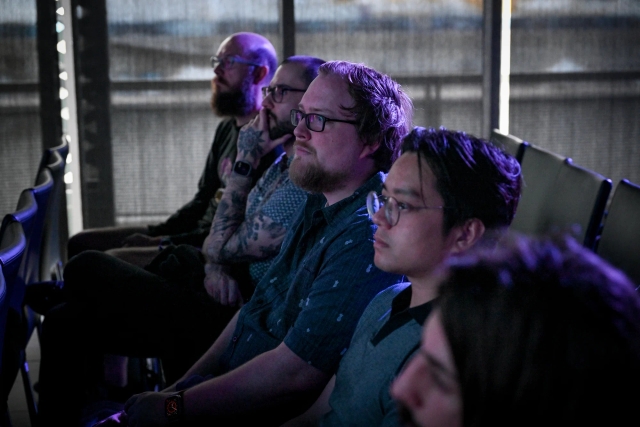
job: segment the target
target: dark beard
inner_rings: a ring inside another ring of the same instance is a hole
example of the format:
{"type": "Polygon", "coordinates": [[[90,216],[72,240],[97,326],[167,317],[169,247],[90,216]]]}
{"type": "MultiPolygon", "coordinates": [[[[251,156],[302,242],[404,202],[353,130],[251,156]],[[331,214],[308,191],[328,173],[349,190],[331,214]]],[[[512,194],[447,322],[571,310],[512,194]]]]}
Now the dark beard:
{"type": "Polygon", "coordinates": [[[243,117],[248,115],[253,112],[256,104],[256,100],[251,90],[251,76],[244,80],[240,89],[231,92],[221,93],[214,88],[211,99],[211,106],[215,114],[222,117],[228,116],[235,117],[243,117]]]}
{"type": "Polygon", "coordinates": [[[300,164],[300,159],[294,158],[290,166],[289,175],[292,182],[299,187],[309,192],[316,193],[330,192],[338,189],[342,187],[348,174],[345,172],[329,172],[314,163],[305,168],[300,164]]]}
{"type": "MultiPolygon", "coordinates": [[[[285,121],[278,121],[275,126],[269,129],[269,135],[271,140],[274,140],[288,134],[293,136],[293,132],[294,128],[290,121],[289,120],[285,121]]],[[[272,120],[275,118],[271,115],[270,118],[272,120]]]]}

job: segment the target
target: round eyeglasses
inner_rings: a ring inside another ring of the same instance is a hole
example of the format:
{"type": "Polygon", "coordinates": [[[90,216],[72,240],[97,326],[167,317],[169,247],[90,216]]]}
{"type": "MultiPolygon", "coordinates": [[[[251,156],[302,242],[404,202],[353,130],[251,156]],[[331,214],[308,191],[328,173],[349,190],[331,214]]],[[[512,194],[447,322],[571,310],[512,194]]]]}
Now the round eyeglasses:
{"type": "Polygon", "coordinates": [[[237,63],[255,66],[260,66],[262,65],[236,56],[227,56],[223,57],[213,56],[210,59],[211,65],[214,69],[219,66],[224,70],[233,69],[236,63],[237,63]]]}
{"type": "Polygon", "coordinates": [[[306,126],[310,130],[316,132],[320,132],[324,131],[326,121],[327,122],[339,122],[353,124],[355,125],[359,123],[355,121],[328,118],[319,114],[306,114],[299,110],[292,109],[290,114],[291,122],[293,126],[297,126],[304,118],[306,126]]]}
{"type": "Polygon", "coordinates": [[[270,87],[268,86],[262,87],[262,91],[263,99],[270,95],[275,103],[279,103],[282,102],[284,96],[289,92],[306,92],[306,89],[298,89],[292,88],[285,86],[277,85],[274,87],[270,87]]]}
{"type": "Polygon", "coordinates": [[[409,212],[414,210],[429,209],[444,209],[446,206],[422,206],[416,207],[408,205],[407,204],[398,202],[394,197],[386,196],[377,194],[374,190],[367,195],[366,204],[368,213],[371,219],[380,209],[384,207],[385,218],[390,227],[394,227],[399,221],[401,211],[407,211],[409,212]]]}

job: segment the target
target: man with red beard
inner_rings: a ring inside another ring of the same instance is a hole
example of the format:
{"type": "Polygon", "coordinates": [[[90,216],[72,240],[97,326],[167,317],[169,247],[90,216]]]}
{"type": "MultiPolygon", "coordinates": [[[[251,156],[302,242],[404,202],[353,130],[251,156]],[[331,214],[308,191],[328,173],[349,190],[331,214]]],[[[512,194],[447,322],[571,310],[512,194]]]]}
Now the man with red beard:
{"type": "Polygon", "coordinates": [[[399,153],[399,143],[411,127],[412,106],[408,97],[392,79],[364,65],[338,61],[324,63],[291,116],[295,129],[294,158],[290,166],[290,176],[293,182],[310,193],[303,208],[285,236],[280,252],[256,288],[252,297],[233,318],[217,340],[181,379],[162,392],[135,395],[126,402],[125,411],[104,424],[119,421],[140,427],[169,425],[176,422],[181,425],[277,425],[305,411],[316,399],[334,373],[362,312],[372,298],[381,290],[400,281],[400,276],[383,272],[374,266],[372,239],[375,227],[368,216],[365,204],[367,193],[380,190],[385,173],[399,153]]]}
{"type": "MultiPolygon", "coordinates": [[[[228,117],[219,124],[202,174],[198,184],[198,190],[192,199],[161,224],[144,226],[121,226],[84,230],[71,237],[68,244],[68,254],[69,258],[85,250],[91,249],[103,251],[138,266],[146,266],[158,253],[158,245],[189,244],[200,248],[207,235],[218,204],[221,192],[225,185],[224,178],[230,171],[236,152],[236,142],[240,127],[247,123],[257,114],[262,102],[261,88],[269,83],[276,69],[277,60],[274,46],[264,37],[254,33],[242,32],[231,35],[223,41],[211,62],[215,74],[211,82],[212,93],[211,106],[216,116],[228,117]]],[[[271,152],[262,159],[253,180],[254,184],[275,159],[280,152],[271,152]]]]}

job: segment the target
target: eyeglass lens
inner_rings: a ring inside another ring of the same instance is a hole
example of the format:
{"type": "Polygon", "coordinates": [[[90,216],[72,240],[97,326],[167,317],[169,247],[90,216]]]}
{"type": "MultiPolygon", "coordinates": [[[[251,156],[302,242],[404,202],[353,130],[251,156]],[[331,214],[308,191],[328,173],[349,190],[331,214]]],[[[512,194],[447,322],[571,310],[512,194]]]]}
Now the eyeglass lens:
{"type": "Polygon", "coordinates": [[[298,110],[291,110],[291,121],[292,125],[297,126],[303,118],[308,129],[317,132],[323,132],[325,125],[325,119],[323,116],[316,114],[305,114],[298,110]]]}

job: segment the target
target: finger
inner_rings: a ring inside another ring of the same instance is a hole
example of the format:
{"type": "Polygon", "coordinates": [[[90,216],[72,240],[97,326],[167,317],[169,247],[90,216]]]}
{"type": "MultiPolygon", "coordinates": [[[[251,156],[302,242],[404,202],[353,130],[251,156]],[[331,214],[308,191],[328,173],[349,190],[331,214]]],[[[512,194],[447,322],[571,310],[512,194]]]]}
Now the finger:
{"type": "Polygon", "coordinates": [[[125,402],[124,407],[124,411],[126,414],[129,410],[135,403],[138,397],[138,395],[134,395],[125,402]]]}
{"type": "Polygon", "coordinates": [[[227,283],[223,283],[220,290],[220,303],[223,305],[229,305],[229,299],[228,288],[227,283]]]}
{"type": "Polygon", "coordinates": [[[229,305],[234,307],[238,306],[239,302],[238,293],[237,294],[238,289],[237,284],[233,283],[229,283],[229,305]]]}
{"type": "Polygon", "coordinates": [[[261,126],[260,129],[268,134],[269,130],[269,117],[266,109],[264,107],[260,109],[258,117],[259,117],[261,126]]]}

